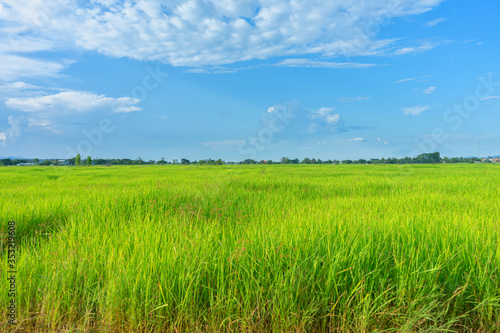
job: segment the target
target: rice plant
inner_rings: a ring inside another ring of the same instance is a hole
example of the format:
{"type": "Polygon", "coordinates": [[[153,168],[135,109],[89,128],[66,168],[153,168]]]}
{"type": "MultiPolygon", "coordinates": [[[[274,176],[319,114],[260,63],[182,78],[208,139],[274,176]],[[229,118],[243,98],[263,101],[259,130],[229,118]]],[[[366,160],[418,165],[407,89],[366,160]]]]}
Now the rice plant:
{"type": "MultiPolygon", "coordinates": [[[[298,332],[435,331],[500,332],[500,168],[495,165],[377,165],[267,165],[245,166],[170,166],[0,168],[0,194],[2,291],[7,290],[7,222],[16,221],[18,250],[17,265],[17,325],[7,324],[8,310],[2,305],[0,329],[7,331],[184,332],[257,331],[298,332]]],[[[9,304],[8,292],[1,292],[1,304],[9,304]]]]}

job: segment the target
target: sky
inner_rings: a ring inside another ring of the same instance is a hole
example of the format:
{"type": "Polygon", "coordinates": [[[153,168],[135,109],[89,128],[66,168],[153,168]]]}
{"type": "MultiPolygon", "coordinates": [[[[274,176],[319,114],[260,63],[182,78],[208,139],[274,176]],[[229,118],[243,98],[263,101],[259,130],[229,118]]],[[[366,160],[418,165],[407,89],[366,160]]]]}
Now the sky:
{"type": "Polygon", "coordinates": [[[364,0],[293,0],[176,0],[164,1],[90,0],[0,0],[0,157],[70,158],[78,154],[95,158],[189,159],[194,160],[211,158],[231,161],[291,158],[349,159],[415,156],[422,153],[439,151],[442,156],[487,156],[500,154],[500,38],[500,2],[496,0],[364,0]]]}

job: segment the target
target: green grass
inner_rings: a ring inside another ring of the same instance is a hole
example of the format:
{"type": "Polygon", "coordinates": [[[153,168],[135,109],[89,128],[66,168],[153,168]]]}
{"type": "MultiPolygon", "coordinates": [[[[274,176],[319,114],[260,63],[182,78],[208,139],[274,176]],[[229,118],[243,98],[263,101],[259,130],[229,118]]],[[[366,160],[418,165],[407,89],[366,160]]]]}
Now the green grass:
{"type": "Polygon", "coordinates": [[[0,217],[2,228],[0,329],[15,331],[96,331],[100,332],[159,331],[368,331],[500,331],[500,167],[493,165],[435,165],[401,166],[264,165],[258,166],[199,166],[63,167],[24,167],[0,168],[0,217]],[[16,220],[18,245],[17,280],[18,327],[7,325],[7,258],[6,251],[7,223],[16,220]]]}

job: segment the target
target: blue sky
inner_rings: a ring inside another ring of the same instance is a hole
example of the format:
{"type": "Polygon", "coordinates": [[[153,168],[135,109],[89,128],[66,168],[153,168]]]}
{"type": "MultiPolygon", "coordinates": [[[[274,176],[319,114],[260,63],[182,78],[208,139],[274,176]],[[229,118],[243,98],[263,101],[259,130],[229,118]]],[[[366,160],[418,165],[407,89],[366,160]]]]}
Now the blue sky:
{"type": "Polygon", "coordinates": [[[420,153],[438,151],[445,156],[476,156],[479,142],[481,156],[500,154],[500,71],[498,59],[500,52],[500,3],[495,0],[437,0],[349,1],[221,0],[133,1],[95,0],[89,1],[55,0],[48,5],[42,0],[2,0],[0,7],[0,155],[46,158],[67,158],[79,153],[103,158],[188,159],[222,158],[226,160],[298,158],[347,159],[414,156],[420,153]]]}

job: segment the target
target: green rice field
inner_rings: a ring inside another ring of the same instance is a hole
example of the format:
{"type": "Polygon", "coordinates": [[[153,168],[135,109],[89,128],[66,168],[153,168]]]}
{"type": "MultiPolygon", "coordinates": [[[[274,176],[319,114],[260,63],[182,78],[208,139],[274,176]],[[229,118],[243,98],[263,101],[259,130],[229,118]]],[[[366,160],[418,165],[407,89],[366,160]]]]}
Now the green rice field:
{"type": "Polygon", "coordinates": [[[0,330],[12,332],[332,332],[500,332],[500,166],[496,165],[280,165],[61,167],[0,167],[1,266],[0,330]],[[16,326],[8,323],[9,286],[7,249],[9,221],[15,221],[17,250],[16,257],[16,326]]]}

